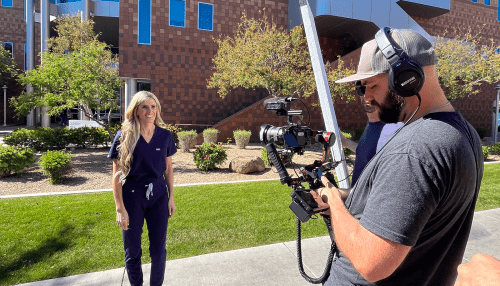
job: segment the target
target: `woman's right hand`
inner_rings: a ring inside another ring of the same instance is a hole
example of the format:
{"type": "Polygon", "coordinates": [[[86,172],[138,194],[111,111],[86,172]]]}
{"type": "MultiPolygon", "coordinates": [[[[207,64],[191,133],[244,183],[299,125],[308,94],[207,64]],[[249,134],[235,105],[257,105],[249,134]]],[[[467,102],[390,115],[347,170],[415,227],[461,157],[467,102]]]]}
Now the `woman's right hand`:
{"type": "Polygon", "coordinates": [[[119,226],[124,230],[128,230],[129,221],[129,217],[127,212],[124,208],[123,210],[117,210],[116,215],[116,221],[118,225],[119,226]]]}

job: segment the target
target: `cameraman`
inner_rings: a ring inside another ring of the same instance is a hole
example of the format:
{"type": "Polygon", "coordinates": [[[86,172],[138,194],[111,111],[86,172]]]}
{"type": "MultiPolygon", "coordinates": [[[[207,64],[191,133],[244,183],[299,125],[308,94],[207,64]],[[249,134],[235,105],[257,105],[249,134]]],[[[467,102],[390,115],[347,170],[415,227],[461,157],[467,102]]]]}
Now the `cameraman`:
{"type": "Polygon", "coordinates": [[[432,44],[420,34],[410,30],[389,30],[395,42],[406,52],[407,56],[422,65],[425,79],[419,93],[415,89],[414,96],[401,97],[390,88],[389,77],[390,64],[380,50],[375,39],[363,45],[357,73],[337,82],[360,81],[360,88],[365,96],[364,100],[379,109],[381,120],[387,123],[405,122],[405,126],[395,133],[366,166],[353,188],[349,190],[337,189],[323,177],[324,188],[318,189],[317,202],[323,201],[331,207],[325,214],[330,216],[336,242],[339,250],[330,270],[330,276],[324,285],[453,285],[457,275],[457,267],[461,262],[471,226],[476,201],[483,172],[483,161],[479,136],[472,126],[451,106],[439,84],[435,68],[437,61],[432,44]]]}

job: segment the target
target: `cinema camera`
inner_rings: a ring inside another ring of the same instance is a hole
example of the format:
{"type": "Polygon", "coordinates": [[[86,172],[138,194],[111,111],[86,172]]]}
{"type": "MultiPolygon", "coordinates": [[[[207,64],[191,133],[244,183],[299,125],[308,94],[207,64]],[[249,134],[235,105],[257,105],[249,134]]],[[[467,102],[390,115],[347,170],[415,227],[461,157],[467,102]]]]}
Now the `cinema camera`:
{"type": "Polygon", "coordinates": [[[285,98],[274,98],[264,101],[264,105],[267,110],[275,111],[278,116],[288,116],[287,125],[282,127],[277,127],[270,125],[262,125],[260,129],[260,138],[261,142],[265,143],[268,156],[276,168],[280,178],[281,183],[290,186],[293,190],[291,194],[292,202],[289,207],[301,222],[305,223],[313,216],[318,213],[325,210],[319,207],[312,195],[309,191],[323,187],[320,177],[324,176],[337,187],[333,175],[330,171],[337,166],[340,162],[329,162],[330,148],[335,142],[336,137],[332,132],[322,131],[317,131],[314,142],[323,144],[323,155],[322,160],[316,160],[310,165],[299,168],[299,174],[297,178],[294,178],[289,175],[279,155],[288,155],[292,152],[303,156],[305,147],[309,145],[313,142],[313,130],[309,127],[300,125],[300,123],[293,123],[293,116],[302,115],[302,110],[290,110],[290,104],[298,98],[287,97],[285,98]],[[301,183],[309,183],[309,189],[305,188],[301,183]],[[284,146],[278,151],[274,144],[284,146]]]}

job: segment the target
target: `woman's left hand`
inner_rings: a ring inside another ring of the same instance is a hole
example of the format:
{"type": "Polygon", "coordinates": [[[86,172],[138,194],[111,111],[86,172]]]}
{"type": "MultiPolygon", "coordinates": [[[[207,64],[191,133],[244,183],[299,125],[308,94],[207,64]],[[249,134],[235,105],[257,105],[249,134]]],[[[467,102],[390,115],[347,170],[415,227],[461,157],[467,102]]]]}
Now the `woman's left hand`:
{"type": "Polygon", "coordinates": [[[169,218],[171,218],[176,210],[176,206],[174,200],[172,199],[174,198],[170,199],[168,204],[169,218]]]}

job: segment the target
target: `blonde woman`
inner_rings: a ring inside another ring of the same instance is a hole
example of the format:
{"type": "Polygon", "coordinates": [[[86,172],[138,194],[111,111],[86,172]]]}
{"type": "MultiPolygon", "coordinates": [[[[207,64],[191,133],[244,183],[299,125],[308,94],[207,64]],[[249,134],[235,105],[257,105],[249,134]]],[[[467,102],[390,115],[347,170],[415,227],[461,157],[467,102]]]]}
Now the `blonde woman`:
{"type": "Polygon", "coordinates": [[[143,275],[141,267],[141,258],[142,254],[141,243],[142,228],[145,219],[148,227],[150,246],[150,256],[152,261],[151,270],[150,285],[162,285],[164,276],[166,256],[166,236],[168,220],[174,213],[176,209],[173,193],[173,179],[172,156],[177,152],[172,134],[167,130],[160,127],[164,124],[160,116],[160,105],[158,99],[152,92],[141,91],[135,94],[126,112],[125,119],[122,125],[122,130],[117,133],[110,151],[108,157],[113,159],[113,191],[116,208],[116,222],[121,227],[125,253],[125,265],[131,285],[143,285],[143,275]]]}

